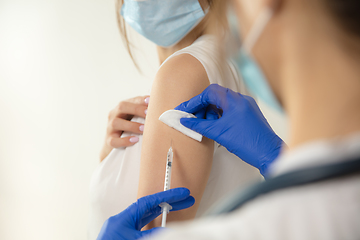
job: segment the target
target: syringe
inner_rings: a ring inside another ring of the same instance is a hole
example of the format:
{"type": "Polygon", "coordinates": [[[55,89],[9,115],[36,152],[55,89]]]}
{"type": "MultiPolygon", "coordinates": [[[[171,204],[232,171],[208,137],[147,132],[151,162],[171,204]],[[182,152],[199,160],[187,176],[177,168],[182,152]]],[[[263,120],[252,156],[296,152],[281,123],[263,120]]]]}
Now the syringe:
{"type": "MultiPolygon", "coordinates": [[[[166,191],[170,189],[171,179],[171,175],[173,156],[173,154],[172,143],[167,154],[167,159],[165,176],[164,191],[166,191]]],[[[160,226],[165,227],[166,225],[166,223],[167,215],[172,208],[168,203],[164,202],[160,204],[160,205],[162,213],[162,225],[160,226]]]]}

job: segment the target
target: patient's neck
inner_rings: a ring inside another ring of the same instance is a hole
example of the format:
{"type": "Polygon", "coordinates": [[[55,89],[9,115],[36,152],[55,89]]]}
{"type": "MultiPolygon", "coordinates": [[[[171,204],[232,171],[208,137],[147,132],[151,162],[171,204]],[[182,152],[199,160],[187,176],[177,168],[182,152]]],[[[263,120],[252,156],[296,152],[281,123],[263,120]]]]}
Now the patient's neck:
{"type": "Polygon", "coordinates": [[[191,45],[197,39],[202,35],[203,35],[203,32],[200,32],[196,29],[195,29],[186,36],[179,42],[173,46],[169,47],[163,47],[157,46],[157,50],[160,64],[161,64],[169,57],[174,53],[182,49],[191,45]]]}

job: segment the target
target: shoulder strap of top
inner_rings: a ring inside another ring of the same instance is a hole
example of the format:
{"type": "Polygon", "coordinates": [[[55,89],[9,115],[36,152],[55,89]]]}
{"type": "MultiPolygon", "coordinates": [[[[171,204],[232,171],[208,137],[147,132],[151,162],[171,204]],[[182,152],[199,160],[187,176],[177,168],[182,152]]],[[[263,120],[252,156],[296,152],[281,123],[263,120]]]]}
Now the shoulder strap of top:
{"type": "Polygon", "coordinates": [[[198,60],[203,66],[208,76],[210,84],[214,84],[215,83],[238,92],[243,92],[244,88],[239,79],[239,75],[234,70],[235,68],[229,62],[226,64],[221,64],[218,55],[218,51],[216,43],[216,37],[211,35],[203,35],[196,40],[193,44],[176,52],[166,59],[160,67],[170,59],[176,56],[183,54],[188,54],[192,56],[198,60]]]}

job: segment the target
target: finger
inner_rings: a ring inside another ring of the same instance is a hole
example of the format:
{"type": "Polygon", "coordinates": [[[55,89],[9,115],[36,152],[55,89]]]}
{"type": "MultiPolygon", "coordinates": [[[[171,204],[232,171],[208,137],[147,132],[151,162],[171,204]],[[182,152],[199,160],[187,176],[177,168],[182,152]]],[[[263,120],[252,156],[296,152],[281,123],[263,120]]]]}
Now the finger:
{"type": "Polygon", "coordinates": [[[180,123],[184,126],[195,131],[208,138],[213,139],[217,136],[219,135],[219,133],[212,130],[215,123],[215,121],[219,121],[217,120],[209,120],[190,118],[182,118],[181,120],[180,118],[180,123]]]}
{"type": "Polygon", "coordinates": [[[176,107],[175,106],[175,110],[178,110],[190,113],[193,113],[198,112],[202,110],[205,110],[207,106],[206,103],[203,103],[202,98],[203,93],[201,94],[196,96],[192,98],[188,101],[182,103],[176,107]]]}
{"type": "MultiPolygon", "coordinates": [[[[181,201],[175,202],[173,202],[170,204],[172,207],[171,211],[177,211],[185,209],[190,207],[194,205],[195,201],[194,197],[190,196],[187,197],[187,198],[181,201]]],[[[149,223],[159,216],[161,213],[161,207],[158,205],[157,207],[147,213],[144,214],[140,222],[139,228],[140,227],[141,228],[149,223]]]]}
{"type": "Polygon", "coordinates": [[[117,107],[115,113],[115,117],[125,118],[129,115],[132,115],[141,117],[145,118],[146,116],[145,110],[147,109],[147,105],[145,103],[143,104],[128,102],[120,102],[117,107]]]}
{"type": "Polygon", "coordinates": [[[220,118],[221,116],[221,110],[217,108],[213,105],[209,105],[206,111],[206,114],[205,119],[210,120],[215,120],[220,118]]]}
{"type": "Polygon", "coordinates": [[[227,109],[228,105],[226,101],[226,96],[227,92],[232,90],[230,90],[222,87],[216,84],[212,84],[204,90],[201,94],[194,97],[188,101],[181,104],[174,109],[178,110],[193,113],[200,111],[201,109],[205,109],[211,104],[215,105],[217,107],[223,109],[227,109]]]}
{"type": "MultiPolygon", "coordinates": [[[[149,102],[150,96],[148,95],[144,96],[141,96],[129,99],[121,102],[113,109],[109,112],[108,118],[110,119],[114,118],[120,114],[125,115],[127,114],[125,113],[121,113],[120,109],[124,106],[121,105],[127,105],[127,103],[131,103],[145,106],[147,107],[149,102]]],[[[121,116],[121,118],[127,118],[132,115],[129,114],[129,116],[121,116]]]]}
{"type": "Polygon", "coordinates": [[[193,113],[197,118],[204,119],[206,116],[206,111],[203,109],[200,110],[200,111],[193,113]]]}
{"type": "Polygon", "coordinates": [[[150,96],[145,96],[144,101],[142,101],[146,104],[145,105],[149,106],[148,105],[150,101],[150,96]]]}
{"type": "Polygon", "coordinates": [[[142,134],[144,129],[144,124],[140,123],[134,122],[127,120],[119,118],[116,118],[109,122],[108,131],[109,134],[117,132],[123,132],[121,131],[139,134],[142,134]]]}
{"type": "MultiPolygon", "coordinates": [[[[185,199],[180,201],[169,203],[170,204],[172,208],[171,211],[177,211],[185,209],[190,207],[194,205],[195,201],[195,199],[193,196],[189,196],[185,199]]],[[[145,222],[144,226],[145,225],[152,221],[154,219],[161,214],[161,207],[158,205],[156,208],[147,215],[145,214],[143,218],[142,222],[145,222]]]]}
{"type": "Polygon", "coordinates": [[[211,111],[207,111],[206,114],[206,119],[209,120],[215,120],[219,118],[219,113],[214,111],[215,110],[209,110],[211,111]]]}
{"type": "Polygon", "coordinates": [[[185,200],[186,199],[190,196],[190,192],[188,189],[184,188],[175,188],[167,191],[161,192],[141,198],[137,200],[139,219],[144,218],[142,217],[152,215],[148,213],[154,213],[152,212],[158,213],[159,205],[160,203],[165,202],[169,203],[170,205],[173,203],[185,200]]]}
{"type": "Polygon", "coordinates": [[[112,147],[113,148],[118,148],[131,146],[139,142],[139,137],[134,136],[131,136],[127,137],[120,138],[114,137],[109,137],[107,141],[108,141],[108,145],[112,147]]]}
{"type": "Polygon", "coordinates": [[[127,102],[132,102],[132,103],[145,105],[147,106],[149,102],[150,96],[148,95],[144,95],[146,96],[140,96],[127,100],[127,102]]]}
{"type": "Polygon", "coordinates": [[[195,201],[195,198],[192,196],[190,196],[185,199],[181,201],[171,203],[170,205],[172,206],[172,210],[170,211],[177,211],[185,209],[190,207],[194,205],[195,201]]]}
{"type": "Polygon", "coordinates": [[[147,236],[148,237],[149,237],[155,234],[159,234],[157,233],[165,230],[165,229],[161,227],[155,227],[157,228],[153,228],[149,230],[143,231],[141,231],[141,237],[147,236]]]}
{"type": "Polygon", "coordinates": [[[157,208],[147,214],[146,212],[139,223],[138,228],[141,229],[155,219],[159,216],[161,215],[161,209],[160,207],[155,207],[157,208]]]}

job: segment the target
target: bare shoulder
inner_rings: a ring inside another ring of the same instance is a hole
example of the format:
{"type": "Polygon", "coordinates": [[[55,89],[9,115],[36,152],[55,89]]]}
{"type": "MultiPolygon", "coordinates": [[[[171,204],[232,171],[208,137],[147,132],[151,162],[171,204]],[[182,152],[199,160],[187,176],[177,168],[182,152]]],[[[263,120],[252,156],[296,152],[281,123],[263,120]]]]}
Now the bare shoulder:
{"type": "Polygon", "coordinates": [[[157,96],[168,101],[167,107],[171,108],[184,101],[189,99],[194,96],[201,93],[210,83],[205,69],[200,61],[190,54],[181,54],[170,59],[164,63],[157,73],[152,88],[152,97],[157,96]]]}

